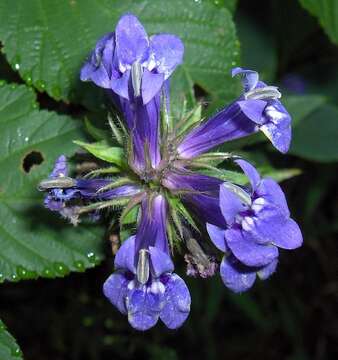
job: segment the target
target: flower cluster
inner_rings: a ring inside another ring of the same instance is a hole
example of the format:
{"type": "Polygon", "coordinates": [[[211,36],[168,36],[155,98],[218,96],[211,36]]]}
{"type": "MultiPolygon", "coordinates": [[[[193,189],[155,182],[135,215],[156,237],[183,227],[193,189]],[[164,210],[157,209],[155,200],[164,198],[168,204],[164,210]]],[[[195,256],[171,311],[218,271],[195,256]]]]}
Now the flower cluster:
{"type": "Polygon", "coordinates": [[[182,119],[173,122],[170,113],[169,77],[183,61],[184,46],[178,37],[168,34],[148,36],[139,20],[130,13],[120,17],[115,31],[100,38],[81,71],[81,80],[92,82],[105,89],[112,102],[123,117],[123,121],[109,121],[116,139],[123,151],[103,143],[85,146],[89,152],[115,165],[95,170],[80,178],[69,178],[65,156],[60,156],[49,178],[40,182],[40,189],[46,192],[45,206],[77,224],[81,214],[88,213],[95,218],[100,217],[102,209],[121,207],[120,222],[135,208],[137,213],[135,217],[136,232],[124,241],[115,255],[114,271],[103,285],[104,294],[122,314],[126,314],[132,327],[139,330],[146,330],[154,326],[160,318],[168,328],[175,329],[182,325],[189,313],[191,301],[189,291],[183,279],[175,273],[172,255],[178,242],[186,250],[187,274],[205,278],[214,275],[218,269],[226,287],[236,292],[247,291],[258,277],[265,280],[275,271],[278,261],[279,249],[294,249],[302,245],[302,235],[296,222],[291,219],[285,197],[279,185],[271,179],[261,177],[251,163],[229,153],[208,151],[226,142],[262,131],[276,148],[283,153],[288,152],[291,136],[291,117],[278,99],[282,96],[277,88],[263,83],[256,72],[239,68],[233,69],[232,75],[241,77],[244,91],[240,97],[207,120],[196,119],[194,110],[182,119]],[[225,160],[232,162],[247,178],[248,187],[224,180],[224,173],[215,166],[225,160]],[[103,158],[99,150],[105,151],[103,158]],[[116,160],[117,153],[122,155],[116,160]]]}

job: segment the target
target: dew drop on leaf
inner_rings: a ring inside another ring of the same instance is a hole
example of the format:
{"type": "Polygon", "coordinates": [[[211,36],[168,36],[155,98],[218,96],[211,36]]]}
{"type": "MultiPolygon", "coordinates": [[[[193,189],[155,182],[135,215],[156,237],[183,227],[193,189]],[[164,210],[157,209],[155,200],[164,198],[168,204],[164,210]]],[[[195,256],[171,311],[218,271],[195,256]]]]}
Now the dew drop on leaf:
{"type": "Polygon", "coordinates": [[[43,91],[44,90],[46,86],[45,82],[41,80],[37,80],[35,84],[37,88],[39,91],[43,91]]]}
{"type": "Polygon", "coordinates": [[[50,269],[49,268],[45,268],[43,271],[43,276],[46,277],[53,277],[54,272],[50,269]]]}
{"type": "Polygon", "coordinates": [[[98,260],[96,256],[93,252],[91,252],[87,254],[87,257],[89,261],[90,262],[94,264],[98,262],[98,260]]]}
{"type": "Polygon", "coordinates": [[[55,262],[54,265],[54,267],[57,273],[61,275],[65,275],[69,273],[69,271],[68,267],[64,264],[60,262],[55,262]]]}
{"type": "Polygon", "coordinates": [[[74,264],[74,265],[76,268],[76,269],[80,271],[84,271],[85,270],[85,266],[83,262],[79,260],[80,261],[76,261],[74,264]]]}

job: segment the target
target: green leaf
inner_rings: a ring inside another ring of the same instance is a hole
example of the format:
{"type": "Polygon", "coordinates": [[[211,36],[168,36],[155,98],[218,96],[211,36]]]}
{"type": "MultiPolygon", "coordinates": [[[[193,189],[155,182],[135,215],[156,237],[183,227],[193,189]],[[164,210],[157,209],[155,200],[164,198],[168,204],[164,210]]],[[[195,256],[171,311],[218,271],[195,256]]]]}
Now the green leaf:
{"type": "Polygon", "coordinates": [[[307,10],[314,16],[318,18],[321,25],[324,29],[327,34],[330,38],[332,42],[338,44],[338,2],[335,0],[300,0],[301,5],[307,10]]]}
{"type": "Polygon", "coordinates": [[[292,126],[295,127],[301,120],[305,118],[315,110],[328,101],[325,96],[319,95],[313,94],[315,95],[291,95],[283,97],[282,101],[284,105],[292,117],[292,126]]]}
{"type": "Polygon", "coordinates": [[[104,34],[113,30],[118,19],[124,12],[131,12],[139,16],[149,34],[162,32],[176,34],[181,37],[185,45],[185,54],[184,65],[179,68],[172,86],[173,97],[181,96],[183,92],[174,90],[179,88],[186,94],[193,93],[192,86],[196,84],[210,95],[213,100],[229,100],[235,95],[237,84],[231,78],[229,73],[231,68],[236,65],[239,58],[239,44],[230,12],[225,8],[220,8],[205,1],[197,2],[193,0],[156,0],[132,1],[105,0],[79,1],[60,0],[56,2],[35,0],[25,1],[1,0],[0,5],[0,39],[4,46],[3,50],[12,67],[18,71],[25,81],[46,92],[55,99],[71,100],[75,94],[78,101],[86,102],[84,89],[88,88],[88,84],[80,84],[79,73],[81,66],[98,39],[104,34]]]}
{"type": "MultiPolygon", "coordinates": [[[[235,12],[238,0],[209,0],[210,2],[219,7],[224,7],[228,9],[231,13],[233,13],[235,12]]],[[[202,0],[197,0],[200,1],[202,0]]]]}
{"type": "Polygon", "coordinates": [[[100,240],[102,233],[93,225],[75,228],[61,219],[56,213],[52,213],[43,207],[43,195],[37,191],[37,185],[40,180],[47,177],[51,171],[55,160],[60,154],[71,155],[77,149],[72,142],[72,138],[82,138],[81,122],[52,112],[38,110],[33,91],[24,86],[3,85],[0,89],[0,126],[2,130],[0,141],[0,272],[0,279],[16,280],[43,276],[47,277],[62,276],[71,271],[81,271],[93,265],[95,258],[94,254],[101,258],[100,240]]]}
{"type": "Polygon", "coordinates": [[[13,337],[6,329],[6,327],[4,323],[0,319],[0,359],[3,360],[21,360],[23,359],[21,350],[16,341],[13,337]]]}
{"type": "Polygon", "coordinates": [[[98,142],[89,144],[81,141],[72,141],[76,144],[82,147],[96,157],[100,159],[119,166],[123,166],[124,162],[124,149],[119,147],[111,147],[104,142],[98,142]]]}
{"type": "Polygon", "coordinates": [[[338,107],[328,104],[326,104],[317,109],[299,123],[295,128],[293,134],[293,139],[289,153],[303,157],[310,160],[314,160],[324,162],[338,161],[338,148],[337,144],[338,134],[338,107]]]}
{"type": "Polygon", "coordinates": [[[242,62],[241,66],[245,68],[253,69],[259,73],[261,79],[266,82],[274,80],[278,64],[276,47],[270,34],[263,29],[259,28],[258,24],[254,23],[248,17],[240,16],[237,20],[238,35],[241,45],[242,62]]]}

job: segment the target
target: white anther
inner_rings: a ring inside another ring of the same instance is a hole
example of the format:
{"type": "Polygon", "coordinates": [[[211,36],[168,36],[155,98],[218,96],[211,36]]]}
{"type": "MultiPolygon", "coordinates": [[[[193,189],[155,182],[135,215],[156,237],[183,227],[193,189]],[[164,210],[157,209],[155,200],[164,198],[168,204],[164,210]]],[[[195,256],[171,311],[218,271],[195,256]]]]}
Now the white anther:
{"type": "Polygon", "coordinates": [[[250,99],[255,100],[276,99],[277,99],[281,98],[281,94],[278,89],[277,87],[271,86],[265,86],[267,87],[260,88],[256,88],[245,93],[244,96],[246,100],[250,99]]]}
{"type": "Polygon", "coordinates": [[[137,278],[138,282],[142,284],[146,284],[149,278],[149,254],[148,250],[144,249],[140,249],[142,250],[139,250],[139,255],[137,267],[137,278]]]}

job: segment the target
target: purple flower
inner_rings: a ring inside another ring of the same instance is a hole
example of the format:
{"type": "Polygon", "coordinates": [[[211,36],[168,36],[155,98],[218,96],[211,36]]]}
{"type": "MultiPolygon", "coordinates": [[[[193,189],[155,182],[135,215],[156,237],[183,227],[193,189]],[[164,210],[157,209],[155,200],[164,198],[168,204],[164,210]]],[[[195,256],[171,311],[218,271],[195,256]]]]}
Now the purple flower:
{"type": "Polygon", "coordinates": [[[142,204],[142,213],[140,223],[136,235],[129,238],[124,242],[115,257],[114,265],[116,270],[105,282],[103,288],[104,294],[117,309],[123,314],[127,314],[129,323],[136,329],[144,331],[154,326],[160,318],[168,328],[173,329],[180,327],[189,315],[191,301],[189,291],[184,282],[177,274],[173,273],[174,266],[169,255],[168,243],[166,233],[166,221],[167,203],[161,194],[152,199],[146,198],[142,204]]]}
{"type": "Polygon", "coordinates": [[[95,49],[91,53],[87,61],[82,68],[80,77],[82,81],[86,81],[91,80],[98,86],[108,89],[110,89],[111,78],[113,69],[113,59],[115,47],[115,38],[113,32],[107,34],[100,38],[96,44],[95,49]]]}
{"type": "Polygon", "coordinates": [[[64,217],[70,219],[72,223],[77,223],[77,213],[78,205],[71,203],[75,200],[87,201],[99,201],[112,199],[118,197],[129,196],[137,194],[140,191],[138,186],[132,185],[124,185],[113,189],[100,192],[99,190],[111,182],[109,179],[75,179],[68,177],[68,171],[67,160],[65,156],[61,155],[56,161],[48,180],[42,181],[40,184],[40,190],[47,191],[47,195],[45,197],[44,204],[49,210],[58,212],[64,217]]]}
{"type": "MultiPolygon", "coordinates": [[[[126,14],[120,18],[114,33],[110,33],[101,38],[81,71],[81,81],[91,80],[99,86],[111,89],[113,93],[112,98],[114,102],[124,115],[125,120],[132,137],[133,167],[140,174],[152,170],[147,168],[149,161],[152,168],[156,168],[160,163],[159,136],[160,102],[161,90],[164,84],[164,89],[168,88],[167,83],[168,79],[177,66],[182,62],[184,50],[183,44],[179,38],[170,34],[153,35],[149,39],[142,25],[134,15],[126,14]]],[[[167,99],[170,94],[166,93],[167,99]]]]}
{"type": "Polygon", "coordinates": [[[288,151],[291,139],[291,117],[278,99],[281,95],[276,87],[268,86],[259,80],[258,73],[250,70],[244,70],[240,68],[233,68],[232,75],[241,75],[244,87],[244,94],[234,102],[217,113],[209,119],[188,133],[177,147],[177,151],[180,157],[184,159],[191,159],[225,142],[247,136],[260,130],[264,133],[278,150],[284,153],[288,151]]]}
{"type": "Polygon", "coordinates": [[[220,111],[187,134],[177,148],[178,153],[180,158],[185,159],[190,159],[202,154],[219,145],[225,142],[247,136],[257,131],[256,126],[253,122],[249,121],[247,117],[243,112],[237,102],[235,102],[220,111]]]}
{"type": "Polygon", "coordinates": [[[164,34],[154,35],[149,38],[144,28],[137,18],[131,14],[125,14],[119,20],[114,33],[109,33],[100,39],[81,71],[81,80],[85,81],[91,80],[99,86],[106,88],[110,88],[118,95],[123,98],[128,100],[142,96],[143,104],[147,104],[161,89],[164,83],[170,76],[175,69],[183,61],[184,46],[179,38],[170,34],[164,34]]]}
{"type": "Polygon", "coordinates": [[[162,180],[162,185],[172,191],[183,192],[182,199],[194,213],[198,215],[198,218],[204,222],[209,222],[218,226],[225,226],[226,224],[219,207],[219,191],[222,181],[216,178],[209,176],[196,173],[193,173],[183,169],[177,170],[176,171],[172,170],[167,172],[162,180]]]}
{"type": "Polygon", "coordinates": [[[232,70],[232,76],[240,75],[242,78],[242,82],[245,90],[243,97],[237,102],[243,112],[267,137],[272,142],[273,146],[283,153],[287,152],[289,148],[291,140],[291,116],[278,99],[281,95],[276,87],[268,86],[263,82],[259,81],[259,77],[257,72],[251,70],[247,70],[237,67],[232,70]]]}
{"type": "Polygon", "coordinates": [[[251,187],[249,191],[233,184],[225,183],[220,187],[220,207],[224,218],[227,224],[227,228],[220,228],[207,223],[207,229],[211,239],[217,248],[226,253],[221,265],[220,272],[225,285],[236,292],[245,291],[253,285],[257,273],[260,278],[265,279],[272,274],[276,267],[278,256],[278,248],[292,250],[302,245],[302,235],[296,222],[290,218],[290,214],[284,194],[278,184],[271,179],[261,179],[255,168],[243,159],[235,161],[242,169],[250,181],[251,187]]]}

